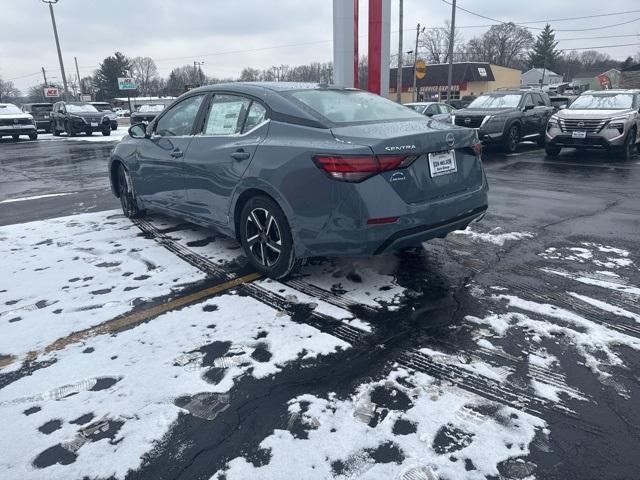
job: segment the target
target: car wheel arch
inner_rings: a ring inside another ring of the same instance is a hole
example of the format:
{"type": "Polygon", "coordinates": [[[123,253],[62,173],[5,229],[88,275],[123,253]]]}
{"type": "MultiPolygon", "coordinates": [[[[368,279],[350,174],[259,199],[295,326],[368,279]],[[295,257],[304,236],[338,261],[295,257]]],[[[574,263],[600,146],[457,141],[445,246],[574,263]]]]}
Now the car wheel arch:
{"type": "Polygon", "coordinates": [[[288,203],[276,190],[269,186],[261,183],[256,185],[248,185],[241,189],[237,188],[234,196],[235,200],[231,206],[229,213],[233,215],[229,226],[233,229],[233,234],[238,240],[240,220],[240,214],[242,209],[249,199],[257,195],[262,195],[268,197],[278,205],[284,213],[290,228],[295,243],[296,237],[295,230],[293,227],[293,223],[292,209],[288,203]]]}
{"type": "Polygon", "coordinates": [[[120,167],[127,169],[123,162],[119,159],[114,159],[111,163],[109,172],[110,176],[110,180],[111,186],[112,191],[117,198],[119,198],[120,194],[117,187],[118,183],[118,172],[120,167]]]}

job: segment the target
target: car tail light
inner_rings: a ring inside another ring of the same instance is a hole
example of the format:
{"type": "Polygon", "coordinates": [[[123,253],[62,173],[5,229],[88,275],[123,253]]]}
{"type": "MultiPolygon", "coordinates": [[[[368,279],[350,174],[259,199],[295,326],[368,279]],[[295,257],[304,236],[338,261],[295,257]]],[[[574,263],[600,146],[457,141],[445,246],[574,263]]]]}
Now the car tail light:
{"type": "Polygon", "coordinates": [[[476,156],[481,156],[483,150],[483,146],[481,142],[477,142],[477,143],[472,144],[471,149],[476,156]]]}
{"type": "Polygon", "coordinates": [[[374,225],[376,225],[394,223],[398,221],[399,217],[385,217],[381,218],[372,218],[367,220],[367,224],[374,225]]]}
{"type": "Polygon", "coordinates": [[[326,172],[330,177],[340,181],[353,182],[360,182],[370,177],[382,172],[408,167],[418,156],[413,155],[409,156],[403,155],[317,155],[312,158],[317,166],[326,172]]]}

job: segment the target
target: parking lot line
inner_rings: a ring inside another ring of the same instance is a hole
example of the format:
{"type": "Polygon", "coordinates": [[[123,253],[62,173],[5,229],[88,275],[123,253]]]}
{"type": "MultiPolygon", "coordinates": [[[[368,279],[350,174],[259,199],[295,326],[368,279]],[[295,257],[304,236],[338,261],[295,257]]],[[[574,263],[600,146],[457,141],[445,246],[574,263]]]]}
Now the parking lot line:
{"type": "MultiPolygon", "coordinates": [[[[259,273],[254,272],[249,274],[234,278],[214,286],[206,288],[184,296],[176,298],[165,303],[116,318],[89,328],[75,332],[67,336],[60,338],[40,351],[31,351],[26,356],[26,361],[32,361],[41,353],[49,353],[63,349],[67,346],[93,336],[111,333],[138,324],[167,312],[207,298],[246,283],[252,282],[262,277],[259,273]]],[[[0,369],[9,365],[16,359],[10,357],[0,364],[0,369]]]]}

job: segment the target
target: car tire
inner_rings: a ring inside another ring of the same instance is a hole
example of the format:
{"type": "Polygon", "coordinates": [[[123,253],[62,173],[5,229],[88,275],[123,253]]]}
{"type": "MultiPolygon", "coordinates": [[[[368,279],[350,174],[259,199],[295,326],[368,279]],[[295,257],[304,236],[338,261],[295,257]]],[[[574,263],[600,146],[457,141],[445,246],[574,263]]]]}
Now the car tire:
{"type": "Polygon", "coordinates": [[[29,139],[32,140],[37,140],[38,136],[38,132],[29,134],[29,139]]]}
{"type": "Polygon", "coordinates": [[[546,145],[545,148],[545,155],[548,157],[553,158],[558,157],[559,153],[560,155],[561,147],[546,145]]]}
{"type": "Polygon", "coordinates": [[[258,195],[249,199],[242,208],[239,221],[239,238],[249,262],[258,272],[275,279],[281,279],[290,275],[301,263],[296,259],[292,236],[289,224],[283,211],[272,199],[262,195],[258,195]]]}
{"type": "Polygon", "coordinates": [[[85,132],[87,136],[92,136],[93,132],[92,130],[89,130],[85,132]]]}
{"type": "Polygon", "coordinates": [[[515,124],[510,126],[506,134],[504,144],[505,148],[508,153],[516,153],[520,138],[520,131],[519,126],[515,124]]]}
{"type": "Polygon", "coordinates": [[[110,136],[111,134],[111,127],[109,126],[108,128],[104,128],[102,131],[102,135],[105,136],[110,136]]]}
{"type": "Polygon", "coordinates": [[[71,137],[75,137],[76,135],[76,133],[70,122],[66,121],[65,120],[64,126],[64,130],[67,134],[67,135],[71,137]]]}
{"type": "Polygon", "coordinates": [[[538,146],[538,147],[542,148],[545,147],[545,133],[543,133],[539,135],[536,142],[538,146]]]}
{"type": "Polygon", "coordinates": [[[625,139],[624,146],[623,144],[621,155],[623,160],[628,161],[633,157],[634,151],[636,147],[637,136],[637,132],[635,128],[632,128],[627,135],[625,139]]]}
{"type": "Polygon", "coordinates": [[[117,177],[118,182],[117,187],[123,213],[125,216],[131,219],[140,217],[144,215],[144,210],[140,208],[135,194],[135,190],[130,176],[124,167],[121,164],[118,168],[117,177]]]}
{"type": "Polygon", "coordinates": [[[60,136],[61,132],[61,131],[56,128],[55,125],[52,128],[52,135],[57,137],[60,136]]]}
{"type": "Polygon", "coordinates": [[[19,135],[12,135],[12,139],[15,141],[18,141],[19,139],[19,135]]]}

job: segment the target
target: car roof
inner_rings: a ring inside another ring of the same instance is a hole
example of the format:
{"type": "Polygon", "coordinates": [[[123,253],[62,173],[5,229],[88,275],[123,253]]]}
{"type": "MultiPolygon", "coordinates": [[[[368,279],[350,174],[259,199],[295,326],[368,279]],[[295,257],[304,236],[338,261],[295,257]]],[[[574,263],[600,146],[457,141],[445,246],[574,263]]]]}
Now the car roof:
{"type": "Polygon", "coordinates": [[[409,106],[427,106],[429,105],[442,103],[444,102],[409,102],[411,103],[406,103],[402,105],[409,106]]]}
{"type": "Polygon", "coordinates": [[[218,90],[239,91],[244,91],[248,93],[252,90],[268,90],[276,92],[282,92],[299,90],[312,89],[354,90],[358,89],[340,87],[336,86],[311,82],[227,82],[203,86],[192,90],[189,92],[198,91],[214,91],[218,90]]]}

